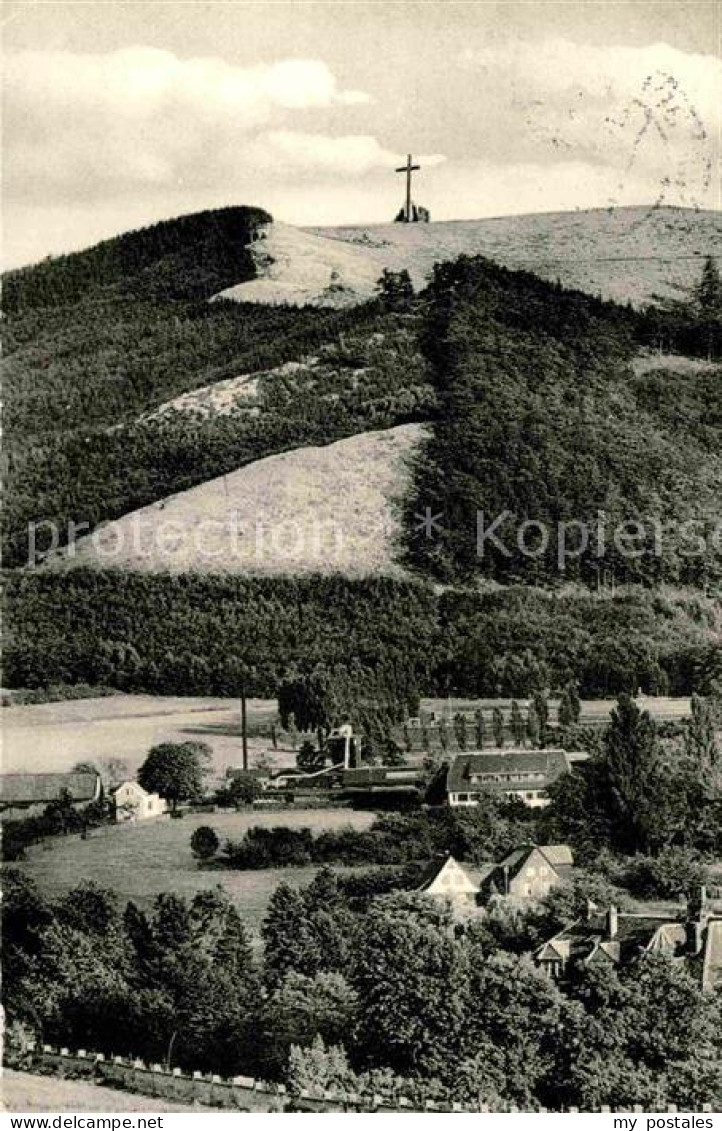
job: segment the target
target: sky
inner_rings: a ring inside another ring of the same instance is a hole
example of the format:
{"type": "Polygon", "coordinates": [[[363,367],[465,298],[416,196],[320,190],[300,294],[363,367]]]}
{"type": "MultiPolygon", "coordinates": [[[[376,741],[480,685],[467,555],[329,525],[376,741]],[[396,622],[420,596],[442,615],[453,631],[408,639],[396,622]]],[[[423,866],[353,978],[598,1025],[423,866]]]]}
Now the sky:
{"type": "Polygon", "coordinates": [[[413,194],[438,220],[653,203],[719,208],[722,123],[722,1],[592,0],[469,0],[361,0],[236,2],[232,0],[78,0],[6,0],[3,6],[3,260],[6,268],[32,262],[162,218],[229,204],[257,204],[284,222],[305,225],[360,224],[391,220],[403,201],[403,178],[393,171],[411,151],[421,166],[413,194]]]}

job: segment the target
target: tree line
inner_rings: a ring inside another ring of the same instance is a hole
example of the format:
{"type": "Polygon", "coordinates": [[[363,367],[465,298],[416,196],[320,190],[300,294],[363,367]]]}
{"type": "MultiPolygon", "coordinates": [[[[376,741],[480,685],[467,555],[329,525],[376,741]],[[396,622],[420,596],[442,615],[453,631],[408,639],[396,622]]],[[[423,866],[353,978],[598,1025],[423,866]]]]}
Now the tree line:
{"type": "Polygon", "coordinates": [[[399,890],[364,898],[326,868],[303,890],[282,883],[272,896],[262,928],[262,953],[255,952],[236,908],[219,888],[200,892],[190,901],[172,894],[160,895],[147,910],[87,883],[48,901],[28,878],[11,869],[6,873],[2,940],[9,1063],[25,1036],[229,1077],[241,1073],[287,1082],[292,1094],[306,1086],[409,1096],[413,1100],[486,1102],[493,1108],[512,1103],[523,1110],[641,1106],[662,1111],[670,1101],[691,1110],[722,1100],[720,995],[703,993],[687,969],[658,955],[643,955],[621,970],[599,964],[572,970],[561,987],[536,970],[529,953],[583,907],[583,890],[555,892],[533,911],[514,910],[498,898],[485,917],[456,922],[444,902],[399,890]]]}
{"type": "Polygon", "coordinates": [[[81,683],[159,694],[236,695],[244,677],[249,694],[270,698],[289,695],[289,711],[302,713],[297,701],[306,681],[322,681],[349,706],[362,711],[364,698],[383,703],[395,721],[412,710],[420,695],[512,697],[563,687],[574,680],[582,697],[614,697],[620,693],[705,694],[722,679],[720,642],[715,600],[698,594],[663,596],[639,588],[616,595],[552,594],[521,586],[487,593],[451,588],[438,591],[426,583],[385,578],[350,580],[340,577],[258,578],[188,575],[149,575],[79,568],[64,573],[39,570],[7,573],[5,591],[5,681],[9,687],[28,688],[81,683]]]}
{"type": "Polygon", "coordinates": [[[718,374],[703,369],[688,378],[665,374],[634,376],[630,362],[645,337],[645,315],[544,281],[526,272],[511,272],[485,259],[461,257],[453,263],[437,264],[426,295],[428,308],[420,338],[439,403],[432,434],[418,457],[413,491],[407,505],[407,555],[414,566],[447,582],[467,582],[484,575],[506,583],[580,580],[594,586],[605,577],[655,586],[666,579],[701,586],[722,576],[720,555],[713,538],[703,538],[715,529],[717,500],[722,483],[719,436],[722,402],[718,374]],[[629,553],[614,532],[632,521],[641,526],[641,551],[629,553]],[[418,514],[428,508],[441,519],[433,538],[419,533],[418,514]],[[566,523],[575,527],[574,548],[560,560],[559,530],[566,523]],[[651,536],[664,523],[663,540],[651,536]],[[495,536],[479,537],[483,532],[491,527],[495,536]]]}

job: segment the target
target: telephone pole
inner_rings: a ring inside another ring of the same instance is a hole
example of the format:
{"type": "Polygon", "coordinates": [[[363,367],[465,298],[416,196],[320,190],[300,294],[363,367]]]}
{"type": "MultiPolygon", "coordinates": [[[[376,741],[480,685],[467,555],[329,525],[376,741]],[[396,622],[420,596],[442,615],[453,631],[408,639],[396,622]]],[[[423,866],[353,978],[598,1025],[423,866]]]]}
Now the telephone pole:
{"type": "Polygon", "coordinates": [[[242,764],[244,772],[248,770],[248,754],[247,731],[247,708],[245,675],[241,682],[241,694],[240,698],[241,714],[242,757],[242,764]]]}

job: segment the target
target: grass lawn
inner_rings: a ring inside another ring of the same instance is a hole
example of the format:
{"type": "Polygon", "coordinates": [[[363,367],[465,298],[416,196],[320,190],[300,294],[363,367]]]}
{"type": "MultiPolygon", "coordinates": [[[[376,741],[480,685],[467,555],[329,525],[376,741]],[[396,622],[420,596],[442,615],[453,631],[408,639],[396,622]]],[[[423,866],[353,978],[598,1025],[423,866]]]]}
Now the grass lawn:
{"type": "Polygon", "coordinates": [[[141,822],[94,830],[85,842],[78,836],[52,839],[29,850],[27,860],[17,865],[35,880],[43,892],[54,897],[88,879],[115,891],[122,903],[131,900],[147,907],[159,893],[170,891],[190,899],[197,892],[220,884],[231,896],[249,930],[256,936],[271,895],[282,879],[299,886],[309,883],[318,869],[314,866],[256,871],[204,870],[199,867],[190,850],[191,833],[202,824],[215,828],[220,840],[241,838],[251,825],[309,827],[321,830],[349,825],[366,829],[374,819],[374,813],[337,809],[310,809],[269,812],[212,813],[188,815],[178,821],[163,817],[141,822]]]}
{"type": "Polygon", "coordinates": [[[128,1112],[173,1112],[216,1111],[217,1109],[178,1104],[171,1101],[114,1089],[91,1083],[37,1075],[5,1069],[2,1080],[2,1110],[13,1112],[96,1112],[105,1113],[128,1112]]]}

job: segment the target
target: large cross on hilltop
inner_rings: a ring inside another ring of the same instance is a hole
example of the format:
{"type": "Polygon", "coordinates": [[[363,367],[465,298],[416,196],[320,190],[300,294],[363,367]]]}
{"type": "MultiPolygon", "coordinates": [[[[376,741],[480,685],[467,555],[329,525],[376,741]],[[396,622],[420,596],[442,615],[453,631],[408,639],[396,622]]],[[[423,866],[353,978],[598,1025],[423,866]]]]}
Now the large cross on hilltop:
{"type": "Polygon", "coordinates": [[[405,213],[404,218],[407,223],[412,220],[411,183],[412,172],[420,170],[421,166],[412,164],[412,154],[407,155],[407,164],[394,170],[398,173],[406,172],[406,196],[405,213]]]}

